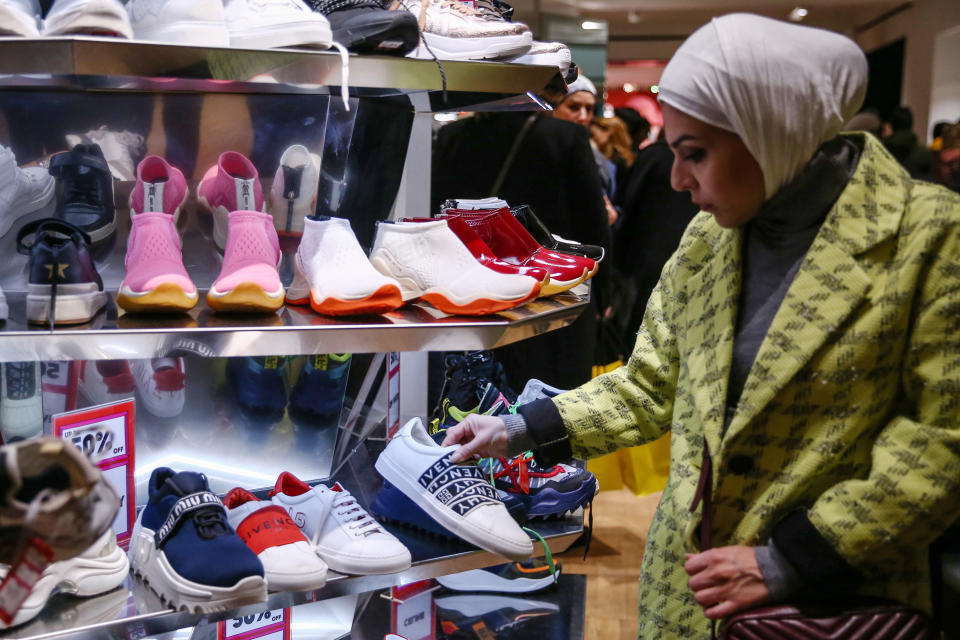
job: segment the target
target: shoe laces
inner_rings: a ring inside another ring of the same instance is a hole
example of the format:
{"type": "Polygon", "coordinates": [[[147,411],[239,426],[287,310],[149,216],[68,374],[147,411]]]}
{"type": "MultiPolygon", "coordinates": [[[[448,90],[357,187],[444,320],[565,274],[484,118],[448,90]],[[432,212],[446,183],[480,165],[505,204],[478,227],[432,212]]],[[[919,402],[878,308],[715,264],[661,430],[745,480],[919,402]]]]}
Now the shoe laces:
{"type": "Polygon", "coordinates": [[[379,523],[371,517],[348,491],[341,489],[334,498],[333,507],[337,516],[341,521],[350,523],[347,527],[354,531],[356,536],[367,536],[381,531],[379,523]]]}
{"type": "Polygon", "coordinates": [[[78,170],[74,171],[69,179],[64,180],[64,202],[75,203],[80,202],[96,206],[102,205],[102,199],[99,181],[95,170],[87,168],[87,172],[82,172],[78,170]]]}
{"type": "Polygon", "coordinates": [[[191,517],[198,533],[202,538],[211,539],[225,534],[229,531],[229,527],[227,523],[225,513],[222,507],[214,506],[199,509],[191,514],[191,517]]]}
{"type": "Polygon", "coordinates": [[[13,362],[4,364],[4,372],[7,379],[7,388],[8,396],[13,399],[25,399],[31,397],[35,394],[35,383],[34,366],[32,362],[13,362]]]}

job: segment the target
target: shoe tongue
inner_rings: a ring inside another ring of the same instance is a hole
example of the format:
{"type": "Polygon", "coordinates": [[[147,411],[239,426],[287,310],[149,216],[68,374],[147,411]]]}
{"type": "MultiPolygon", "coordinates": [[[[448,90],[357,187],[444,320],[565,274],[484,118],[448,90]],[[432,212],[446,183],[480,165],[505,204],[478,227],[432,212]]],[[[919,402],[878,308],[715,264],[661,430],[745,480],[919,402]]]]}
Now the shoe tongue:
{"type": "Polygon", "coordinates": [[[259,209],[256,203],[254,184],[254,180],[250,179],[234,178],[236,194],[236,210],[249,211],[258,211],[259,209]]]}
{"type": "Polygon", "coordinates": [[[180,472],[169,478],[165,481],[164,485],[170,492],[180,496],[185,496],[191,494],[209,490],[209,486],[205,475],[197,472],[180,472]]]}
{"type": "Polygon", "coordinates": [[[292,474],[288,472],[283,472],[278,478],[274,488],[269,494],[270,497],[280,493],[290,496],[298,496],[310,490],[310,486],[300,480],[292,474]]]}
{"type": "Polygon", "coordinates": [[[248,502],[259,502],[260,500],[255,495],[244,489],[239,487],[231,490],[224,498],[224,506],[228,509],[234,509],[248,502]]]}
{"type": "Polygon", "coordinates": [[[341,492],[345,490],[339,482],[335,482],[330,488],[330,490],[336,492],[341,492]]]}

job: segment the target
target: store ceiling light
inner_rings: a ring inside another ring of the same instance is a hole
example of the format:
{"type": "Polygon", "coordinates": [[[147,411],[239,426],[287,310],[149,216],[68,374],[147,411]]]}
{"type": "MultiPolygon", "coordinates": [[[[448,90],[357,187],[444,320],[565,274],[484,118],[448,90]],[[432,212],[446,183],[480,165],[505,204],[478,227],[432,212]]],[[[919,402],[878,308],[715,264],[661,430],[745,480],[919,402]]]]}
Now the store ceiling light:
{"type": "Polygon", "coordinates": [[[599,30],[604,28],[604,24],[602,22],[592,21],[583,21],[581,24],[581,28],[584,30],[599,30]]]}
{"type": "Polygon", "coordinates": [[[659,86],[655,84],[650,86],[650,92],[654,94],[658,94],[659,92],[659,86]]]}
{"type": "Polygon", "coordinates": [[[791,21],[798,22],[802,21],[808,14],[808,10],[805,8],[797,6],[789,13],[789,18],[791,21]]]}
{"type": "Polygon", "coordinates": [[[630,83],[624,83],[623,87],[623,91],[629,93],[634,92],[637,88],[634,84],[630,83]]]}

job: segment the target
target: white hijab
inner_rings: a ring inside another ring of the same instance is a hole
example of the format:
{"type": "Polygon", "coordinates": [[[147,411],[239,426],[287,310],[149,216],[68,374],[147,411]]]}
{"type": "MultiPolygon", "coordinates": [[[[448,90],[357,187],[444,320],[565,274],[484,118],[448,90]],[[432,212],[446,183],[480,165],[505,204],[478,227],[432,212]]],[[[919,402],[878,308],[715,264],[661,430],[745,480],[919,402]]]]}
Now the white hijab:
{"type": "Polygon", "coordinates": [[[715,18],[692,34],[681,46],[665,68],[660,81],[659,100],[690,116],[738,135],[763,170],[767,199],[798,174],[822,143],[834,137],[862,105],[866,90],[867,62],[864,53],[853,41],[838,33],[788,23],[756,15],[739,13],[715,18]]]}

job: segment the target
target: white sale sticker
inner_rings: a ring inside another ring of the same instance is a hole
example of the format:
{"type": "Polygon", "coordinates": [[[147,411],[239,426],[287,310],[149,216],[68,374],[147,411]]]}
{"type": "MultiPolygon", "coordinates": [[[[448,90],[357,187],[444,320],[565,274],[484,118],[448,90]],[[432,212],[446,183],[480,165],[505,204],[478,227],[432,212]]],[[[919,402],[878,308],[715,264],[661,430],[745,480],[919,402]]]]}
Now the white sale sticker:
{"type": "Polygon", "coordinates": [[[286,631],[289,627],[289,609],[276,609],[274,610],[265,610],[258,613],[228,619],[220,622],[218,636],[219,640],[228,640],[238,638],[248,639],[257,638],[266,638],[282,640],[285,636],[286,631]]]}
{"type": "Polygon", "coordinates": [[[114,457],[123,456],[126,452],[126,415],[118,415],[99,422],[65,429],[61,433],[60,437],[76,445],[90,460],[96,464],[114,457]]]}

